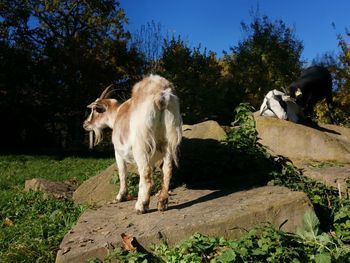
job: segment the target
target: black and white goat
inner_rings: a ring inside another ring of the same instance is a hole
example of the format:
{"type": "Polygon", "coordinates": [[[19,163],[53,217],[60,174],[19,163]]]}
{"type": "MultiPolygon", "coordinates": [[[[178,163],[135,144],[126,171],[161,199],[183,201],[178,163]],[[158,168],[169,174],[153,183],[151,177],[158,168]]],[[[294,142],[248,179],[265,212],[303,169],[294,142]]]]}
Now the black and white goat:
{"type": "Polygon", "coordinates": [[[301,107],[292,99],[284,93],[275,89],[268,92],[264,98],[263,102],[260,108],[260,115],[263,116],[275,117],[280,119],[292,121],[293,122],[297,122],[301,120],[303,116],[301,107]]]}

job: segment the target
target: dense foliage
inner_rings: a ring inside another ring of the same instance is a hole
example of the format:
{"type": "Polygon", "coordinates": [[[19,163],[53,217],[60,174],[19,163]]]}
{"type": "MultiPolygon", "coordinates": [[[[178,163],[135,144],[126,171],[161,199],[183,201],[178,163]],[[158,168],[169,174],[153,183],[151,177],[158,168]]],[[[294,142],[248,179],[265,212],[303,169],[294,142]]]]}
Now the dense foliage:
{"type": "Polygon", "coordinates": [[[8,140],[2,140],[1,144],[8,146],[47,146],[65,147],[80,146],[83,140],[84,133],[81,127],[85,112],[86,105],[96,98],[107,85],[127,80],[133,82],[140,78],[143,61],[142,56],[134,49],[128,49],[129,33],[124,30],[124,26],[127,21],[124,12],[119,6],[119,2],[114,0],[92,1],[41,1],[1,0],[0,6],[0,93],[2,97],[0,109],[8,129],[1,129],[0,136],[8,140]]]}
{"type": "Polygon", "coordinates": [[[285,24],[281,19],[273,22],[266,17],[255,16],[249,25],[242,22],[241,26],[246,38],[238,43],[238,46],[231,48],[232,53],[227,53],[224,59],[228,65],[228,70],[234,77],[238,83],[238,86],[244,89],[245,100],[250,102],[256,108],[260,106],[262,99],[269,90],[276,89],[280,90],[288,87],[290,83],[298,77],[302,64],[300,58],[303,47],[302,42],[296,38],[294,30],[285,24]]]}
{"type": "Polygon", "coordinates": [[[223,101],[222,92],[218,85],[221,75],[221,68],[216,59],[215,54],[211,52],[207,53],[206,50],[202,53],[199,47],[192,50],[180,39],[172,39],[164,44],[163,56],[161,58],[162,75],[171,80],[176,87],[177,92],[181,100],[181,110],[185,123],[192,123],[207,119],[215,119],[215,114],[219,104],[223,101]]]}

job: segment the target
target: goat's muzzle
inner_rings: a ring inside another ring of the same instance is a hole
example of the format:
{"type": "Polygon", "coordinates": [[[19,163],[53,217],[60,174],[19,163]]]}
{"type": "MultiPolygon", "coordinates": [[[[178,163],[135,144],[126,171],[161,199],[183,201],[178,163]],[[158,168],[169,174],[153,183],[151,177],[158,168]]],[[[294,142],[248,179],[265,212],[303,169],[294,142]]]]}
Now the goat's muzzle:
{"type": "Polygon", "coordinates": [[[90,126],[90,122],[88,121],[84,121],[83,126],[83,128],[87,131],[91,131],[92,129],[90,126]]]}
{"type": "Polygon", "coordinates": [[[83,124],[83,128],[87,131],[89,132],[89,149],[92,149],[94,145],[93,139],[93,135],[94,131],[93,130],[90,126],[90,122],[86,120],[85,120],[83,124]]]}

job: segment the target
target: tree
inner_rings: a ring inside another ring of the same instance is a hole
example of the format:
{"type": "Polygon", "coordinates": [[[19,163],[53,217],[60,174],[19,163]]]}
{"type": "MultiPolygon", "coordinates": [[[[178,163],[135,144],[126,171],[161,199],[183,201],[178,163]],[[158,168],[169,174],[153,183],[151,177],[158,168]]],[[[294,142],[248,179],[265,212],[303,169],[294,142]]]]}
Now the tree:
{"type": "Polygon", "coordinates": [[[160,73],[173,82],[175,86],[180,99],[182,115],[185,123],[193,123],[203,121],[209,119],[213,119],[222,123],[226,123],[232,120],[232,114],[235,103],[231,101],[231,107],[227,108],[225,106],[228,98],[225,98],[228,88],[227,81],[222,75],[222,67],[216,58],[216,54],[205,49],[202,52],[201,47],[190,49],[184,41],[179,38],[173,38],[165,41],[163,48],[163,54],[160,60],[160,73]],[[230,111],[229,115],[226,111],[230,111]],[[232,111],[228,110],[232,108],[232,111]]]}
{"type": "MultiPolygon", "coordinates": [[[[340,49],[339,54],[330,53],[326,53],[318,57],[312,61],[312,64],[325,66],[329,69],[333,77],[333,95],[335,116],[340,125],[350,127],[350,74],[349,70],[350,66],[350,47],[345,38],[350,36],[349,32],[346,28],[345,32],[345,36],[338,34],[338,45],[340,49]]],[[[325,101],[317,104],[315,110],[318,121],[325,123],[332,123],[327,113],[328,109],[325,101]]]]}
{"type": "Polygon", "coordinates": [[[162,54],[162,46],[165,38],[163,32],[161,24],[156,22],[152,20],[152,21],[147,23],[146,25],[142,25],[140,29],[132,34],[131,43],[132,47],[136,48],[143,56],[145,61],[144,67],[144,71],[148,73],[153,73],[159,71],[159,66],[160,58],[162,54]]]}
{"type": "MultiPolygon", "coordinates": [[[[1,75],[1,88],[7,95],[4,100],[10,101],[21,95],[20,90],[32,96],[31,102],[36,109],[30,112],[35,121],[27,124],[32,127],[22,127],[20,132],[28,134],[28,140],[32,139],[34,133],[46,133],[51,144],[55,141],[59,144],[74,143],[80,145],[84,133],[81,126],[84,117],[85,107],[92,99],[97,97],[103,88],[109,84],[124,81],[133,82],[141,77],[143,60],[139,53],[133,48],[128,48],[130,34],[123,29],[127,21],[124,11],[119,7],[119,2],[112,0],[102,0],[98,1],[86,0],[41,1],[1,0],[0,5],[0,31],[1,43],[7,48],[1,51],[3,56],[8,60],[2,62],[4,69],[14,59],[20,59],[14,55],[23,52],[29,61],[18,61],[25,69],[26,75],[25,85],[17,78],[11,80],[1,75]],[[27,133],[33,129],[32,135],[27,133]]],[[[19,104],[15,120],[28,114],[28,105],[19,104]]],[[[41,140],[32,143],[36,144],[41,142],[47,145],[48,141],[43,140],[41,135],[41,140]]]]}
{"type": "Polygon", "coordinates": [[[243,40],[239,42],[237,47],[230,48],[231,53],[225,53],[224,60],[228,66],[228,70],[236,81],[238,86],[244,89],[246,96],[245,100],[249,102],[255,107],[259,107],[264,96],[269,90],[276,89],[281,90],[282,87],[286,87],[299,76],[301,67],[300,56],[303,49],[302,42],[296,39],[293,28],[286,26],[282,20],[271,22],[267,16],[260,17],[256,14],[249,25],[243,22],[241,24],[242,29],[246,36],[243,40]]]}
{"type": "Polygon", "coordinates": [[[337,82],[337,88],[335,96],[335,105],[336,117],[341,124],[345,126],[350,127],[350,70],[350,47],[349,43],[345,41],[345,37],[349,37],[350,37],[350,32],[347,28],[344,36],[338,34],[338,44],[341,50],[341,51],[338,57],[340,65],[336,68],[335,75],[337,82]]]}

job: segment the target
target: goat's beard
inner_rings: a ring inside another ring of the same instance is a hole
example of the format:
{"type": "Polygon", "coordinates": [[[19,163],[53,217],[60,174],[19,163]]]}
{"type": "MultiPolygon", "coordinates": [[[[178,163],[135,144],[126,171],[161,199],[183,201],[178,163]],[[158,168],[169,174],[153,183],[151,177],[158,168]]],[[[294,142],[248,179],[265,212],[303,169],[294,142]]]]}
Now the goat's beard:
{"type": "Polygon", "coordinates": [[[94,129],[89,132],[89,148],[91,149],[95,146],[99,144],[102,140],[103,138],[103,134],[101,129],[94,129]],[[95,134],[95,140],[93,140],[93,134],[95,134]]]}

